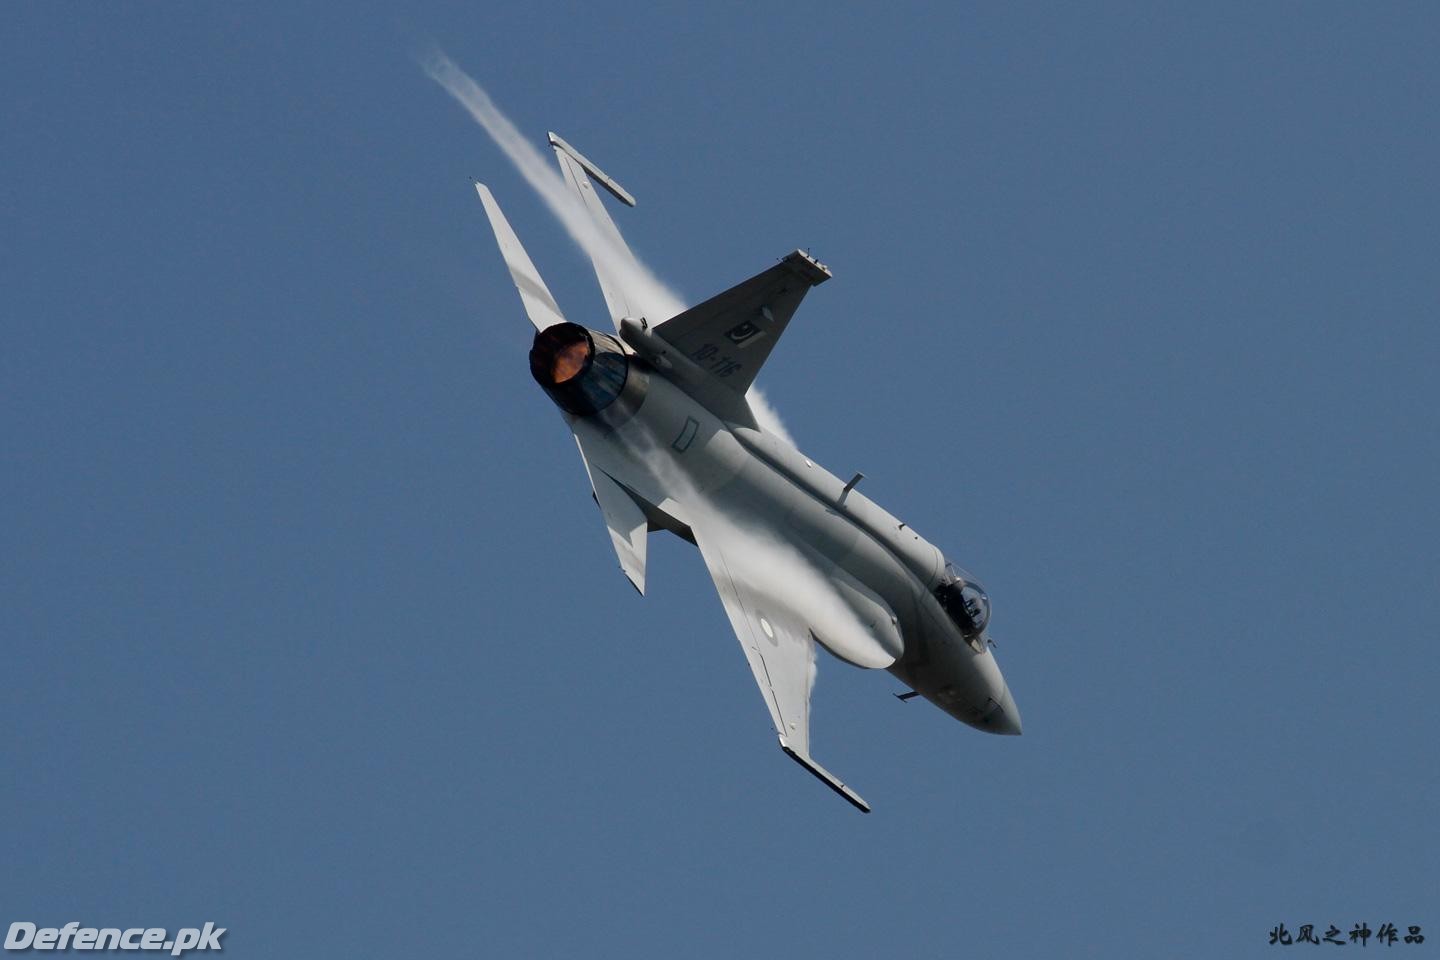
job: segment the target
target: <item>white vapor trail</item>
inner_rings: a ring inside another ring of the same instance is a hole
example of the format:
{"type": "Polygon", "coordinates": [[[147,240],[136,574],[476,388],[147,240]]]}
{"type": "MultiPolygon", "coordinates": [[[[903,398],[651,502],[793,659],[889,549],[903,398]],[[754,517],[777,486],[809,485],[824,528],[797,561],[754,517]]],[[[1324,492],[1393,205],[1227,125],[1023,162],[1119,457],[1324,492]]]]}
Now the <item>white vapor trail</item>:
{"type": "Polygon", "coordinates": [[[798,447],[781,420],[778,414],[758,387],[752,386],[747,392],[747,400],[758,425],[765,431],[783,440],[791,446],[798,447]]]}
{"type": "MultiPolygon", "coordinates": [[[[621,284],[627,298],[641,311],[641,315],[658,323],[684,312],[686,303],[628,250],[617,245],[597,226],[581,201],[569,190],[560,174],[502,113],[479,84],[437,48],[421,59],[424,70],[470,113],[494,141],[559,220],[577,245],[621,284]]],[[[764,396],[752,386],[747,396],[759,426],[794,446],[793,440],[764,396]]]]}
{"type": "Polygon", "coordinates": [[[627,296],[633,299],[643,315],[655,323],[671,318],[686,309],[684,301],[655,277],[649,269],[615,245],[596,225],[581,201],[570,191],[557,171],[497,107],[481,87],[442,52],[435,50],[422,62],[427,74],[456,99],[486,131],[555,215],[578,245],[620,282],[627,296]]]}
{"type": "Polygon", "coordinates": [[[797,611],[813,629],[811,633],[790,634],[787,641],[803,645],[807,659],[807,689],[813,689],[818,672],[812,635],[833,652],[838,649],[855,663],[858,657],[871,655],[874,632],[837,591],[831,580],[800,548],[761,525],[734,504],[700,488],[676,460],[668,445],[644,428],[614,434],[632,455],[636,464],[656,478],[660,486],[686,506],[688,521],[706,549],[714,549],[731,558],[744,557],[744,564],[727,564],[727,574],[753,596],[767,599],[777,609],[797,611]]]}

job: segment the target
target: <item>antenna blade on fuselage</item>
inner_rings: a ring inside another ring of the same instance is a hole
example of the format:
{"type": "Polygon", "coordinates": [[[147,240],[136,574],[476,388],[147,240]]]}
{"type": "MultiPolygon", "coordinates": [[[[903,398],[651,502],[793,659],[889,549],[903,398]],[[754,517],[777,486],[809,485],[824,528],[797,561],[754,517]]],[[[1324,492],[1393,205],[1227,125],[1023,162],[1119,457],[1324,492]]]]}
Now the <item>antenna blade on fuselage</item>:
{"type": "Polygon", "coordinates": [[[564,316],[486,185],[476,181],[475,186],[491,224],[497,243],[521,298],[525,310],[532,323],[539,331],[565,321],[564,316]]]}

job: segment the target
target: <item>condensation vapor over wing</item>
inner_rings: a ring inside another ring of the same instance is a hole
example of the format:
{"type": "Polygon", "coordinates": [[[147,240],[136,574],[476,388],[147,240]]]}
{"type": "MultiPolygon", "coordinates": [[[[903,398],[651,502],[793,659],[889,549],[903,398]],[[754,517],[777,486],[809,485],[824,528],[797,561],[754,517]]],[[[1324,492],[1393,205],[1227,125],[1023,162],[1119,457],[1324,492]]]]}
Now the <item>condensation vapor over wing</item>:
{"type": "MultiPolygon", "coordinates": [[[[560,173],[520,132],[478,83],[437,48],[421,59],[425,72],[459,102],[492,138],[586,254],[605,265],[607,272],[621,284],[629,301],[655,324],[681,313],[687,307],[682,298],[662,282],[623,245],[616,245],[596,224],[581,202],[568,190],[560,173]]],[[[760,428],[795,445],[775,410],[754,386],[746,395],[760,428]]]]}

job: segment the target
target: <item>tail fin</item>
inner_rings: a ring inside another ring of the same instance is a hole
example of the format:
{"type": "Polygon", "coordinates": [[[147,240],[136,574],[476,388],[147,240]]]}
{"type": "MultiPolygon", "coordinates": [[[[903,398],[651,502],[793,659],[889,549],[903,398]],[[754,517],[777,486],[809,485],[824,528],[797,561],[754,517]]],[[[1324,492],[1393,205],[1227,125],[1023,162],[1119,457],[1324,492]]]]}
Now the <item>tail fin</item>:
{"type": "MultiPolygon", "coordinates": [[[[613,196],[628,206],[636,206],[633,196],[555,133],[551,132],[549,138],[566,181],[583,203],[599,230],[619,253],[633,261],[634,257],[589,179],[592,177],[613,196]]],[[[628,300],[622,282],[598,259],[591,260],[612,320],[617,330],[622,317],[640,317],[639,309],[628,300]]]]}
{"type": "Polygon", "coordinates": [[[488,216],[500,250],[520,295],[527,315],[538,331],[553,325],[565,322],[565,318],[528,255],[516,236],[488,188],[477,181],[475,187],[488,216]]]}
{"type": "Polygon", "coordinates": [[[831,278],[829,268],[799,249],[783,257],[776,265],[664,322],[650,328],[656,338],[674,347],[681,355],[694,361],[714,381],[741,395],[747,391],[809,289],[831,278]]]}

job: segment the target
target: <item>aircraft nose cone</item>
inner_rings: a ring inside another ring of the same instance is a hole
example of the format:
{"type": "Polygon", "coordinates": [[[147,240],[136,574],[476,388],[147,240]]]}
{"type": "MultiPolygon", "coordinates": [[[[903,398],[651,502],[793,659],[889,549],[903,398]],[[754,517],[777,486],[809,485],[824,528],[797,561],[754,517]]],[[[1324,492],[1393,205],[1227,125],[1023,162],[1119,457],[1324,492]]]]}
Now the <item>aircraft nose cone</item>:
{"type": "Polygon", "coordinates": [[[1020,713],[1007,686],[999,702],[1000,708],[994,718],[994,732],[1003,735],[1022,735],[1022,726],[1020,713]]]}

